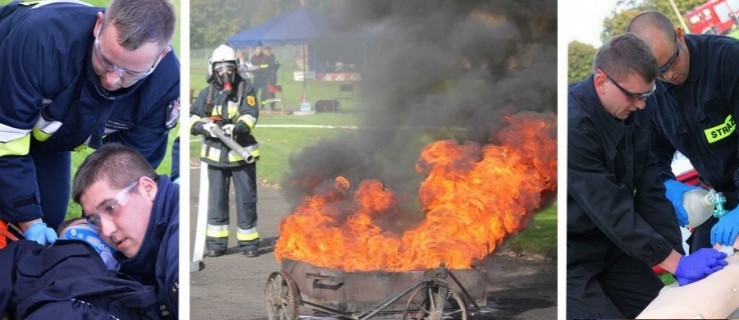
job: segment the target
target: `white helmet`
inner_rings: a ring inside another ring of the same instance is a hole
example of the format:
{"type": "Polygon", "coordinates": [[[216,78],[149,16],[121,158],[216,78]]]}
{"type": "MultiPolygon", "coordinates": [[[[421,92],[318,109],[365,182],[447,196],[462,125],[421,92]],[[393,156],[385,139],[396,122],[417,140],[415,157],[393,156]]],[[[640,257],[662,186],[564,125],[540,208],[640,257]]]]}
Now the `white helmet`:
{"type": "Polygon", "coordinates": [[[220,86],[227,82],[231,84],[236,81],[237,61],[235,51],[234,49],[226,45],[219,45],[213,52],[211,57],[208,62],[209,65],[207,75],[207,82],[211,83],[216,80],[218,84],[220,86]]]}
{"type": "Polygon", "coordinates": [[[213,63],[231,61],[236,62],[236,55],[234,49],[226,45],[222,44],[213,51],[212,56],[209,60],[209,64],[212,66],[213,63]]]}

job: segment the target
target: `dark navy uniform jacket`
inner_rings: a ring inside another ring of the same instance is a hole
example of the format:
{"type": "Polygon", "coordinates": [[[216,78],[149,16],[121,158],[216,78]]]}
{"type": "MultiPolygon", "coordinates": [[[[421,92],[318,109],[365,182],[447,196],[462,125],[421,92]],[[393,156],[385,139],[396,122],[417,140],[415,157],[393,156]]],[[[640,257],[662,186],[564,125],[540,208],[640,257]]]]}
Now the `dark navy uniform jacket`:
{"type": "Polygon", "coordinates": [[[660,175],[663,180],[675,177],[670,168],[674,153],[677,149],[688,158],[700,175],[702,180],[727,196],[727,208],[732,209],[737,205],[737,186],[739,182],[738,140],[736,130],[737,108],[739,108],[739,40],[722,36],[706,35],[686,35],[685,39],[690,55],[689,77],[680,87],[666,83],[657,96],[658,102],[648,108],[654,122],[655,132],[653,146],[655,157],[660,169],[660,175]]]}
{"type": "Polygon", "coordinates": [[[20,5],[8,15],[15,4],[6,6],[0,15],[7,14],[0,21],[0,89],[0,163],[0,220],[15,222],[28,221],[42,217],[33,159],[27,155],[30,147],[51,151],[69,151],[84,145],[96,148],[103,142],[119,142],[140,151],[155,168],[166,154],[167,133],[175,124],[179,110],[179,64],[173,52],[167,54],[152,74],[130,87],[112,92],[104,90],[92,68],[93,30],[97,13],[104,9],[66,3],[42,5],[20,5]]]}
{"type": "Polygon", "coordinates": [[[159,319],[157,298],[153,288],[145,286],[131,279],[107,270],[102,260],[94,249],[84,242],[75,240],[59,240],[53,246],[47,247],[42,246],[33,241],[23,240],[9,243],[7,247],[0,251],[0,316],[6,313],[14,319],[159,319]]]}
{"type": "Polygon", "coordinates": [[[129,259],[117,252],[117,257],[121,263],[120,271],[147,285],[156,286],[159,299],[164,303],[171,315],[177,318],[179,275],[178,271],[179,235],[179,185],[171,182],[168,176],[163,175],[158,178],[158,190],[154,202],[147,230],[139,252],[133,257],[129,259]]]}
{"type": "MultiPolygon", "coordinates": [[[[635,111],[625,120],[616,119],[605,111],[595,92],[592,75],[587,80],[569,85],[568,109],[568,263],[584,259],[598,261],[607,254],[608,246],[591,246],[587,250],[575,247],[577,243],[609,242],[630,256],[642,260],[651,267],[666,259],[672,249],[682,253],[680,232],[672,205],[665,197],[665,189],[657,173],[658,168],[650,156],[650,121],[648,113],[644,110],[635,111]]],[[[649,109],[655,102],[651,99],[646,103],[649,109]]]]}

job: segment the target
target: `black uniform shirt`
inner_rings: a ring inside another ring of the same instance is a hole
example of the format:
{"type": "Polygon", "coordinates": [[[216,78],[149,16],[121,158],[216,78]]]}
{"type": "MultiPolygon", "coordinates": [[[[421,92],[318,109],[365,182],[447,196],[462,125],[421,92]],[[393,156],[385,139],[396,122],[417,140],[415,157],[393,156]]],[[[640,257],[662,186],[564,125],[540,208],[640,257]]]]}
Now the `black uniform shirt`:
{"type": "MultiPolygon", "coordinates": [[[[570,85],[568,99],[568,236],[601,238],[605,237],[628,255],[642,260],[652,266],[664,260],[673,249],[681,252],[681,237],[673,208],[665,197],[665,189],[658,177],[656,165],[649,156],[650,123],[648,113],[643,110],[634,112],[625,120],[618,120],[606,112],[596,94],[592,75],[584,81],[570,85]]],[[[652,104],[650,99],[647,108],[652,104]]]]}
{"type": "Polygon", "coordinates": [[[727,198],[727,208],[733,208],[736,204],[736,191],[739,179],[739,164],[737,160],[738,142],[736,128],[736,116],[739,105],[739,41],[728,37],[708,35],[686,35],[685,37],[690,56],[690,72],[685,82],[679,86],[664,83],[667,94],[657,94],[657,105],[652,105],[648,110],[654,122],[653,152],[660,170],[661,180],[675,178],[670,168],[674,153],[677,149],[689,159],[704,181],[724,193],[727,198]]]}

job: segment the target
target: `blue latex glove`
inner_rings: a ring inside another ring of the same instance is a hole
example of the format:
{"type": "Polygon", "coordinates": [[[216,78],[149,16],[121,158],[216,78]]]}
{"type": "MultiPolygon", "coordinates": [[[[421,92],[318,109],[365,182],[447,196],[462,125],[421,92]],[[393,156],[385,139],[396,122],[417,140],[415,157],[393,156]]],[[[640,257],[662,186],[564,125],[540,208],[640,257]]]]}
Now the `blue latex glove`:
{"type": "Polygon", "coordinates": [[[688,216],[686,211],[683,205],[683,196],[685,192],[695,189],[698,189],[698,187],[686,185],[673,179],[669,179],[663,182],[666,188],[666,196],[668,200],[672,203],[677,215],[677,218],[680,226],[684,226],[688,224],[688,216]]]}
{"type": "Polygon", "coordinates": [[[719,220],[712,228],[710,239],[712,245],[717,243],[729,246],[733,245],[739,233],[739,212],[739,207],[730,211],[722,217],[719,220]]]}
{"type": "Polygon", "coordinates": [[[41,245],[52,244],[57,240],[57,235],[55,231],[42,222],[36,222],[29,227],[24,233],[25,239],[35,241],[41,245]]]}
{"type": "Polygon", "coordinates": [[[677,279],[680,286],[686,285],[702,279],[711,274],[721,269],[729,263],[725,259],[727,255],[712,248],[702,248],[692,254],[683,257],[679,260],[677,268],[674,274],[677,279]]]}

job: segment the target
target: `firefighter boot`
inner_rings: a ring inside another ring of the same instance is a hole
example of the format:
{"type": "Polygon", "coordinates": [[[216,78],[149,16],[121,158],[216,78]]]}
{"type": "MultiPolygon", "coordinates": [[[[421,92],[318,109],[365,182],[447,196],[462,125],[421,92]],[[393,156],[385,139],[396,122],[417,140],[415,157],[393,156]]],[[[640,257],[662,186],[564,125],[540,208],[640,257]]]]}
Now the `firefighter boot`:
{"type": "Polygon", "coordinates": [[[259,243],[259,239],[257,237],[257,239],[250,241],[243,241],[241,242],[242,246],[244,249],[243,254],[247,257],[257,257],[259,254],[258,247],[259,243]]]}

